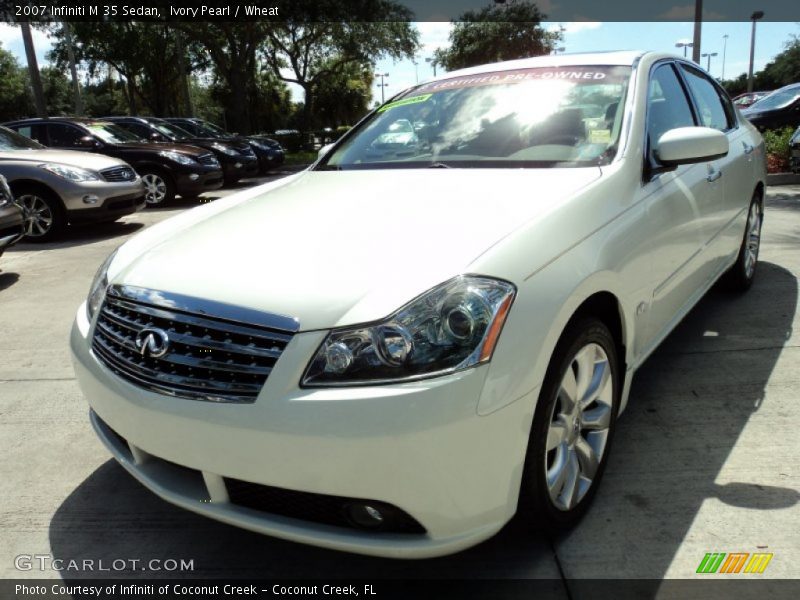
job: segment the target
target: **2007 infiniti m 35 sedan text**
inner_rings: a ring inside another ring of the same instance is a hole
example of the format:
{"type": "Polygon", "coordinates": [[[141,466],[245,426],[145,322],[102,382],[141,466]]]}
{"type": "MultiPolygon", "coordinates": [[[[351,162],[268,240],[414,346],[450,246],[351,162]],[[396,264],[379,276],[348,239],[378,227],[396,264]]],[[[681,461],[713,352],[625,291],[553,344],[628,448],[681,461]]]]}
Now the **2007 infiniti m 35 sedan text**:
{"type": "Polygon", "coordinates": [[[75,368],[99,436],[118,461],[145,486],[172,503],[227,523],[287,539],[366,554],[419,558],[455,552],[492,536],[516,514],[538,527],[561,529],[573,526],[587,509],[603,475],[616,425],[638,367],[720,276],[740,291],[749,288],[756,273],[766,176],[763,141],[714,80],[692,63],[664,54],[627,52],[535,58],[457,71],[408,89],[368,115],[305,172],[205,205],[149,228],[120,247],[100,268],[70,335],[75,368]]]}

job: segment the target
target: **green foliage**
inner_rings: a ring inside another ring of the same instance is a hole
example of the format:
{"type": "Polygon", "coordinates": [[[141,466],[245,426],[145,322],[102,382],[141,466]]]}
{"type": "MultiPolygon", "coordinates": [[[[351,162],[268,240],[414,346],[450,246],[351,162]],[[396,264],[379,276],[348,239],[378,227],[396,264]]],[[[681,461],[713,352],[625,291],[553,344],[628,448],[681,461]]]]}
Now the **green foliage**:
{"type": "Polygon", "coordinates": [[[71,85],[70,81],[63,71],[54,67],[43,67],[40,72],[46,106],[47,108],[47,114],[51,116],[62,116],[74,114],[74,102],[71,85]]]}
{"type": "Polygon", "coordinates": [[[520,0],[501,5],[493,4],[476,11],[469,11],[458,17],[450,34],[450,47],[436,51],[435,56],[436,63],[443,66],[449,71],[477,65],[548,54],[562,38],[561,31],[546,31],[541,25],[541,21],[546,17],[532,1],[520,0]]]}
{"type": "MultiPolygon", "coordinates": [[[[754,91],[770,91],[800,81],[800,38],[793,36],[785,45],[783,51],[779,54],[760,71],[754,73],[754,91]]],[[[731,96],[735,96],[747,91],[747,75],[743,73],[734,79],[723,81],[722,84],[731,96]]]]}
{"type": "Polygon", "coordinates": [[[21,67],[14,56],[0,45],[0,93],[0,121],[4,121],[27,116],[32,112],[32,100],[29,89],[27,71],[21,67]]]}
{"type": "Polygon", "coordinates": [[[763,132],[763,136],[767,155],[773,155],[782,158],[788,159],[790,155],[790,141],[794,132],[794,128],[789,127],[779,130],[768,130],[763,132]]]}

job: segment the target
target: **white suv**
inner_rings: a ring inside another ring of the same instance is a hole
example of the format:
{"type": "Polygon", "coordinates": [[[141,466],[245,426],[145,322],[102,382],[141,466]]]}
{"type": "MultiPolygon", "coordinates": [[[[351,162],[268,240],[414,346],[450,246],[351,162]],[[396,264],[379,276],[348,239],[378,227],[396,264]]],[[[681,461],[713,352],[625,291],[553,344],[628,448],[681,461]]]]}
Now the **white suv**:
{"type": "Polygon", "coordinates": [[[283,538],[361,553],[398,557],[425,557],[455,552],[494,535],[517,512],[537,525],[556,529],[572,526],[590,505],[607,461],[617,416],[625,406],[635,370],[721,275],[742,290],[753,282],[758,254],[765,175],[764,147],[759,133],[740,116],[720,86],[693,63],[665,54],[625,52],[536,58],[457,71],[406,90],[370,114],[305,172],[192,210],[150,228],[125,244],[101,266],[70,336],[75,366],[97,433],[120,463],[146,486],[170,502],[222,521],[283,538]],[[412,124],[407,139],[384,143],[397,122],[412,124]]]}

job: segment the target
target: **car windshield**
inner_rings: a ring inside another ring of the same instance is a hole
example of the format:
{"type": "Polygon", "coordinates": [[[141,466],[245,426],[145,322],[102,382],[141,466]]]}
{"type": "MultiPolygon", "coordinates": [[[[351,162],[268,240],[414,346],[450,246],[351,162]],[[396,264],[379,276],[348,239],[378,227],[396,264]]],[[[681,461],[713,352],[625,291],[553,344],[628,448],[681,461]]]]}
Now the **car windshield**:
{"type": "Polygon", "coordinates": [[[183,140],[192,137],[192,134],[178,126],[164,121],[151,121],[150,124],[160,133],[174,140],[183,140]]]}
{"type": "Polygon", "coordinates": [[[202,126],[205,129],[211,132],[216,136],[228,136],[229,134],[224,130],[218,126],[214,124],[207,121],[200,121],[198,124],[202,126]]]}
{"type": "Polygon", "coordinates": [[[4,127],[0,127],[0,151],[33,150],[38,150],[46,148],[37,142],[14,131],[4,127]]]}
{"type": "Polygon", "coordinates": [[[788,106],[800,97],[800,87],[783,90],[778,90],[752,104],[750,108],[754,110],[758,110],[779,109],[788,106]]]}
{"type": "Polygon", "coordinates": [[[435,81],[415,87],[380,107],[332,153],[322,160],[317,168],[324,170],[439,167],[477,168],[482,167],[522,167],[579,166],[606,164],[614,157],[619,138],[623,111],[617,108],[624,104],[631,67],[571,66],[552,68],[532,68],[461,76],[435,81]]]}
{"type": "Polygon", "coordinates": [[[144,141],[139,136],[127,131],[116,125],[109,123],[94,122],[84,125],[94,136],[107,143],[114,144],[121,144],[133,142],[139,142],[144,141]]]}

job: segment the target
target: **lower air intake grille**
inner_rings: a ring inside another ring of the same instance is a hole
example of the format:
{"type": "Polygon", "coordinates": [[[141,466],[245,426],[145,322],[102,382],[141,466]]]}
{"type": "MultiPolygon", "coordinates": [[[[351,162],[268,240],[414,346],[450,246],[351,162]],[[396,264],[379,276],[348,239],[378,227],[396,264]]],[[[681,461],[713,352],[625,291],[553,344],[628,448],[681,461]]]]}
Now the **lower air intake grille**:
{"type": "Polygon", "coordinates": [[[98,359],[119,376],[137,385],[164,394],[195,399],[222,402],[253,402],[263,386],[276,362],[298,328],[297,320],[291,318],[183,296],[128,286],[110,286],[104,303],[97,317],[92,347],[98,359]]]}

